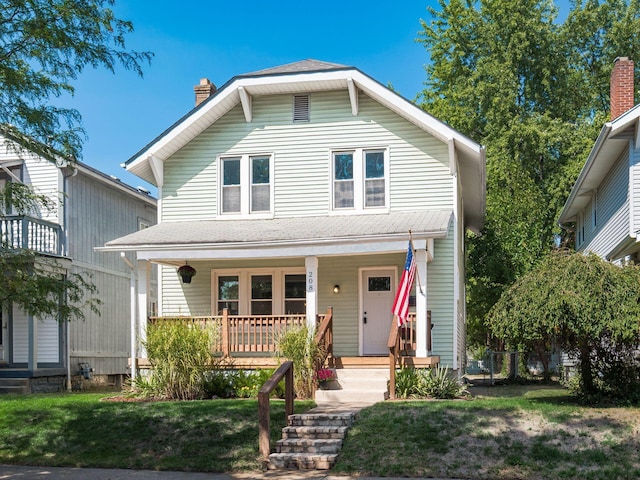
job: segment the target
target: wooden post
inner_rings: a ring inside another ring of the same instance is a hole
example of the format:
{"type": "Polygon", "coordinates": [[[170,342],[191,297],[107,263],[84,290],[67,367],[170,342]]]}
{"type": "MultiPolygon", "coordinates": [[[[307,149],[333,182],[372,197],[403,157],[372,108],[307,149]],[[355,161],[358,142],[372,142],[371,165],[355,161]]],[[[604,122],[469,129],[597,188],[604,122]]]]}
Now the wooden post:
{"type": "Polygon", "coordinates": [[[222,330],[221,334],[222,338],[222,352],[224,358],[229,356],[230,347],[229,330],[229,326],[228,309],[224,307],[223,311],[222,326],[222,330]]]}
{"type": "Polygon", "coordinates": [[[259,448],[261,456],[265,459],[267,459],[270,453],[270,408],[269,397],[270,393],[261,391],[258,395],[259,419],[259,448]]]}
{"type": "Polygon", "coordinates": [[[286,418],[287,418],[294,413],[294,374],[293,363],[291,368],[287,369],[285,380],[285,408],[286,418]]]}

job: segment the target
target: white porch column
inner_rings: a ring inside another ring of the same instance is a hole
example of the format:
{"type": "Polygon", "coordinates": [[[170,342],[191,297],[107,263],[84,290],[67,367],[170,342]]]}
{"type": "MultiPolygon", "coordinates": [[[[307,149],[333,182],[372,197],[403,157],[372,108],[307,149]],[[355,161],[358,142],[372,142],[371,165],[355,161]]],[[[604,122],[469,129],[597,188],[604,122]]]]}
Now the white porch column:
{"type": "Polygon", "coordinates": [[[29,340],[28,353],[28,368],[32,373],[37,369],[38,361],[37,357],[38,353],[38,328],[37,321],[33,315],[28,314],[25,312],[28,324],[28,336],[29,340]]]}
{"type": "Polygon", "coordinates": [[[318,272],[318,258],[314,256],[305,257],[306,277],[306,305],[307,325],[309,329],[315,328],[315,326],[318,310],[317,276],[318,272]]]}
{"type": "Polygon", "coordinates": [[[415,253],[417,275],[415,280],[416,294],[416,357],[423,358],[428,357],[427,344],[427,255],[427,251],[423,248],[418,248],[415,253]]]}
{"type": "Polygon", "coordinates": [[[143,344],[146,340],[147,323],[148,315],[148,291],[150,283],[150,266],[149,262],[142,260],[137,260],[137,267],[138,293],[137,295],[138,321],[138,338],[139,358],[147,358],[146,350],[143,344]]]}

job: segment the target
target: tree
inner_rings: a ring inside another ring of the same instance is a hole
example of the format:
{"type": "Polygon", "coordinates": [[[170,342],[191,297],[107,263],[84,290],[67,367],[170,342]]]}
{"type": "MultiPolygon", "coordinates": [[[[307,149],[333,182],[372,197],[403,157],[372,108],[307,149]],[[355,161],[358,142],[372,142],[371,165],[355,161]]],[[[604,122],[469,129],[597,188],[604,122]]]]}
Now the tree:
{"type": "Polygon", "coordinates": [[[486,224],[483,235],[468,237],[468,308],[469,340],[471,344],[484,344],[488,333],[484,318],[504,290],[556,246],[561,232],[555,222],[608,111],[609,76],[615,57],[640,54],[640,10],[638,0],[614,0],[575,2],[565,23],[558,22],[556,8],[551,0],[439,0],[439,9],[429,8],[430,22],[422,22],[421,41],[429,53],[426,87],[419,98],[423,108],[487,147],[487,205],[486,224]]]}
{"type": "Polygon", "coordinates": [[[60,157],[67,159],[81,158],[81,149],[84,133],[80,125],[81,117],[77,110],[51,105],[50,98],[74,93],[72,82],[85,67],[104,67],[113,72],[118,65],[142,75],[141,65],[151,60],[152,53],[126,50],[125,36],[134,30],[131,22],[118,19],[110,8],[116,0],[0,0],[0,136],[32,152],[49,159],[60,157]]]}
{"type": "Polygon", "coordinates": [[[636,361],[631,363],[632,354],[640,342],[640,267],[632,266],[618,267],[593,255],[557,251],[544,258],[531,270],[519,278],[502,296],[490,311],[487,319],[493,335],[504,340],[513,348],[518,348],[542,354],[547,351],[552,343],[556,343],[563,351],[579,359],[582,389],[585,394],[604,393],[620,394],[620,375],[631,367],[631,378],[624,378],[634,384],[636,392],[640,392],[640,370],[636,361]]]}

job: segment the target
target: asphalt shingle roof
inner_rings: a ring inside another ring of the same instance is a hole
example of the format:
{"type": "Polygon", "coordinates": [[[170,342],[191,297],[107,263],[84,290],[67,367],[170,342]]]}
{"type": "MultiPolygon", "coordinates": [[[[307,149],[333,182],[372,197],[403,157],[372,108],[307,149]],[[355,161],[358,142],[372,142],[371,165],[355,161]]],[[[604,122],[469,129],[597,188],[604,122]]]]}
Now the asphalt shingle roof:
{"type": "Polygon", "coordinates": [[[165,222],[114,240],[106,243],[106,247],[113,249],[126,246],[213,245],[228,244],[311,243],[315,241],[340,240],[354,240],[405,234],[410,230],[415,235],[445,238],[452,216],[451,210],[426,210],[422,211],[379,214],[323,216],[264,219],[214,220],[173,222],[165,222]]]}
{"type": "Polygon", "coordinates": [[[321,61],[313,59],[308,59],[299,61],[253,72],[241,75],[242,77],[255,76],[259,76],[294,73],[331,70],[347,68],[352,68],[345,65],[321,61]]]}

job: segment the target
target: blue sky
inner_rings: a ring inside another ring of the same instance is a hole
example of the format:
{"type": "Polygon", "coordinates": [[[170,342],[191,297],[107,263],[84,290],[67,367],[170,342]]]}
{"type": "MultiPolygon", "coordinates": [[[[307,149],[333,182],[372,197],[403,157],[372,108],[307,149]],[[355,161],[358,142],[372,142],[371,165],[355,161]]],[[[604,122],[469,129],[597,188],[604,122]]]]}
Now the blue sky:
{"type": "Polygon", "coordinates": [[[415,40],[421,27],[420,19],[428,19],[427,2],[412,0],[381,1],[377,0],[353,0],[310,2],[286,0],[274,1],[218,1],[185,3],[165,0],[118,0],[114,9],[118,17],[134,22],[135,31],[128,37],[127,48],[154,51],[155,57],[142,78],[120,68],[113,74],[103,69],[85,71],[75,84],[77,92],[72,100],[65,100],[65,105],[78,109],[83,117],[83,125],[89,137],[83,148],[83,162],[135,186],[150,186],[119,166],[194,106],[193,86],[204,76],[220,86],[236,75],[309,58],[354,66],[386,85],[390,83],[403,96],[413,100],[427,77],[423,68],[428,59],[425,48],[415,40]]]}

